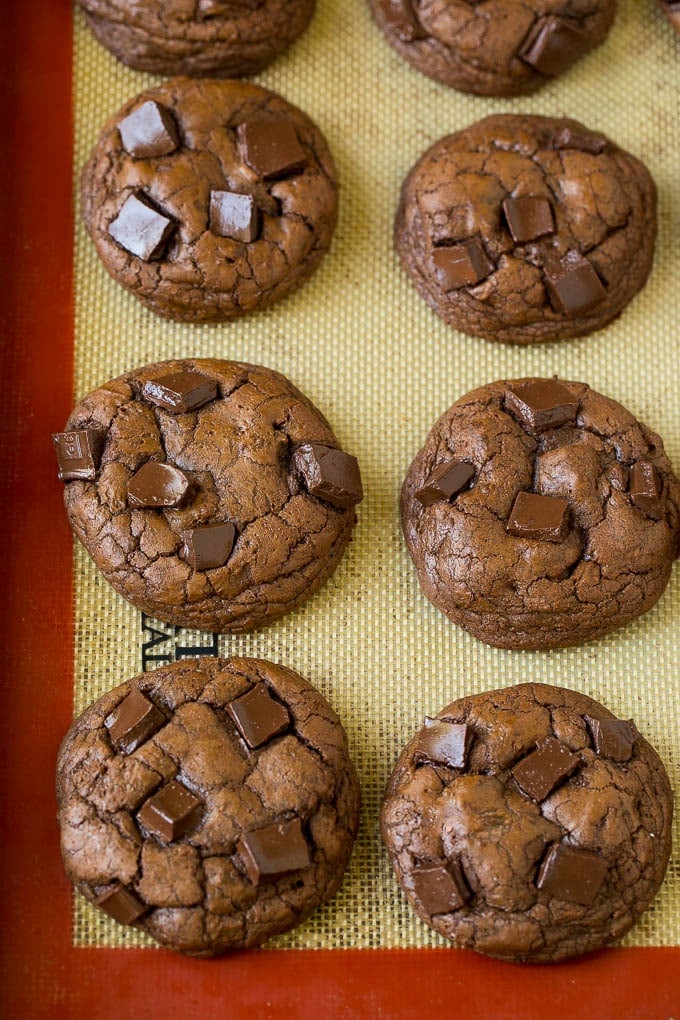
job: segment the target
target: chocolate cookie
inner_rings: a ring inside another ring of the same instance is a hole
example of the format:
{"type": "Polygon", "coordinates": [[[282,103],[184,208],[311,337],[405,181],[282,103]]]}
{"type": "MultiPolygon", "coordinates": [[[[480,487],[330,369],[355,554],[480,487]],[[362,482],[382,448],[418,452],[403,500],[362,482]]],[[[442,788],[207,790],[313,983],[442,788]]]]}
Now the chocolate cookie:
{"type": "Polygon", "coordinates": [[[664,452],[662,440],[618,403],[582,384],[549,378],[494,382],[462,397],[437,421],[406,474],[401,497],[402,527],[424,594],[452,620],[486,643],[505,648],[542,649],[579,644],[606,634],[651,608],[662,595],[680,548],[680,485],[664,452]]]}
{"type": "Polygon", "coordinates": [[[313,273],[331,241],[337,215],[337,186],[334,164],[322,134],[306,115],[273,92],[242,82],[175,79],[132,98],[106,125],[83,172],[81,182],[83,218],[99,254],[110,275],[156,313],[183,322],[219,322],[271,304],[297,287],[313,273]]]}
{"type": "Polygon", "coordinates": [[[233,948],[254,946],[301,923],[316,907],[333,896],[341,884],[358,827],[360,793],[341,722],[320,693],[293,671],[258,659],[201,659],[180,661],[134,678],[97,700],[73,723],[61,746],[57,766],[57,792],[62,854],[67,873],[79,892],[120,923],[136,925],[168,948],[199,956],[217,955],[233,948]]]}
{"type": "Polygon", "coordinates": [[[395,50],[415,68],[435,80],[465,92],[484,95],[509,96],[530,93],[567,70],[579,59],[603,42],[613,22],[617,7],[616,0],[487,0],[483,4],[477,0],[369,0],[374,18],[395,50]]]}
{"type": "Polygon", "coordinates": [[[494,115],[435,143],[414,166],[404,183],[395,225],[395,243],[403,265],[422,296],[448,325],[471,335],[518,344],[560,340],[593,332],[613,320],[645,283],[652,264],[656,231],[656,186],[643,164],[600,134],[592,132],[575,121],[528,115],[494,115]]]}
{"type": "Polygon", "coordinates": [[[457,945],[510,961],[551,962],[587,952],[622,938],[643,913],[661,886],[671,850],[672,792],[662,762],[631,721],[619,720],[595,700],[576,692],[540,684],[524,684],[516,687],[462,698],[431,718],[403,750],[388,785],[381,813],[381,829],[396,875],[412,907],[430,927],[457,945]]]}
{"type": "Polygon", "coordinates": [[[356,522],[355,505],[363,498],[357,459],[339,450],[337,440],[321,413],[282,375],[263,367],[217,360],[188,359],[151,365],[130,372],[96,389],[76,406],[62,432],[54,436],[67,513],[74,531],[108,581],[125,598],[151,616],[181,626],[216,631],[241,631],[265,624],[301,604],[325,582],[340,561],[356,522]]]}
{"type": "Polygon", "coordinates": [[[127,0],[76,0],[84,10],[87,23],[98,40],[122,62],[135,69],[162,75],[179,75],[233,77],[256,74],[268,65],[306,29],[314,11],[314,0],[161,0],[137,0],[132,4],[127,0]]]}
{"type": "Polygon", "coordinates": [[[680,32],[680,0],[660,0],[660,5],[670,22],[676,31],[680,32]]]}

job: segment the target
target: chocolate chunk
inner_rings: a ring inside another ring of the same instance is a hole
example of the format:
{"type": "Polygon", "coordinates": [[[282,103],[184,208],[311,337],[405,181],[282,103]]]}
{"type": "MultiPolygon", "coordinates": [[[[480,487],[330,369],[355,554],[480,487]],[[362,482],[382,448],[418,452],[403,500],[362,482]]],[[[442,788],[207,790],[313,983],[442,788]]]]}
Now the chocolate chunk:
{"type": "Polygon", "coordinates": [[[272,697],[264,684],[260,683],[256,685],[247,693],[229,703],[227,710],[245,741],[251,749],[257,748],[288,728],[290,723],[289,713],[283,705],[272,697]]]}
{"type": "Polygon", "coordinates": [[[201,571],[218,568],[224,565],[228,559],[233,549],[236,533],[235,526],[230,522],[223,522],[199,527],[183,532],[182,537],[184,543],[182,553],[183,557],[195,571],[201,571]]]}
{"type": "Polygon", "coordinates": [[[174,232],[176,225],[173,220],[153,207],[142,192],[137,192],[126,199],[117,216],[110,224],[108,230],[111,237],[125,250],[145,261],[150,261],[161,258],[165,251],[167,243],[174,232]]]}
{"type": "Polygon", "coordinates": [[[248,165],[266,181],[299,172],[306,163],[306,156],[298,138],[294,125],[286,116],[252,119],[239,125],[237,131],[243,158],[248,165]]]}
{"type": "Polygon", "coordinates": [[[260,222],[260,213],[253,196],[229,191],[210,191],[210,229],[213,234],[224,237],[244,242],[252,242],[258,237],[260,222]]]}
{"type": "Polygon", "coordinates": [[[528,755],[512,768],[512,775],[521,790],[534,801],[539,802],[545,799],[555,788],[578,768],[581,763],[579,756],[572,753],[568,747],[553,737],[548,737],[537,745],[536,750],[528,755]]]}
{"type": "Polygon", "coordinates": [[[148,906],[142,903],[133,892],[121,884],[117,884],[113,889],[105,893],[95,900],[96,905],[118,922],[124,925],[131,925],[137,920],[148,910],[148,906]]]}
{"type": "Polygon", "coordinates": [[[182,413],[192,411],[218,397],[217,383],[205,375],[195,372],[177,372],[155,379],[146,381],[142,389],[142,397],[172,413],[182,413]]]}
{"type": "Polygon", "coordinates": [[[172,780],[145,802],[137,815],[138,821],[149,831],[167,842],[175,841],[196,826],[200,818],[202,810],[202,801],[178,781],[172,780]]]}
{"type": "Polygon", "coordinates": [[[414,761],[425,761],[460,769],[465,767],[467,757],[473,738],[473,731],[465,724],[454,724],[438,719],[426,717],[423,730],[419,734],[417,747],[414,756],[414,761]]]}
{"type": "Polygon", "coordinates": [[[527,242],[555,233],[555,223],[551,203],[546,199],[539,196],[521,196],[521,197],[505,199],[502,204],[503,212],[513,240],[519,244],[527,242]]]}
{"type": "Polygon", "coordinates": [[[575,422],[579,407],[579,401],[569,389],[557,380],[546,379],[507,388],[504,397],[504,408],[510,411],[528,431],[536,435],[549,428],[556,428],[562,425],[575,422]]]}
{"type": "Polygon", "coordinates": [[[586,715],[585,720],[591,732],[596,753],[601,756],[618,762],[627,761],[631,758],[633,746],[639,735],[632,719],[627,721],[615,719],[600,720],[590,716],[586,715]]]}
{"type": "Polygon", "coordinates": [[[518,537],[545,541],[562,542],[566,536],[569,524],[568,502],[559,498],[521,491],[515,499],[507,525],[508,533],[518,537]]]}
{"type": "Polygon", "coordinates": [[[609,145],[607,138],[601,134],[577,130],[565,125],[555,131],[551,139],[551,147],[556,150],[573,149],[594,154],[601,154],[609,145]]]}
{"type": "Polygon", "coordinates": [[[276,823],[261,829],[248,832],[239,837],[237,846],[249,879],[253,885],[259,885],[263,882],[272,881],[290,873],[308,868],[311,863],[309,849],[302,832],[301,823],[298,817],[289,822],[276,823]]]}
{"type": "Polygon", "coordinates": [[[56,453],[59,467],[58,474],[59,479],[63,481],[78,480],[95,480],[103,443],[103,435],[96,429],[83,429],[61,433],[53,434],[52,438],[56,453]]]}
{"type": "Polygon", "coordinates": [[[164,106],[152,100],[147,100],[121,121],[118,126],[123,146],[128,153],[136,159],[156,157],[172,153],[179,145],[177,126],[171,111],[164,106]]]}
{"type": "Polygon", "coordinates": [[[594,902],[608,872],[608,866],[605,860],[595,853],[556,843],[551,845],[540,867],[536,885],[539,890],[546,892],[554,898],[589,906],[594,902]]]}
{"type": "Polygon", "coordinates": [[[434,251],[432,256],[436,277],[440,286],[446,292],[477,284],[488,277],[494,270],[494,266],[488,258],[479,238],[474,238],[452,246],[440,247],[434,251]]]}
{"type": "Polygon", "coordinates": [[[165,723],[165,717],[158,707],[136,688],[132,688],[129,694],[105,719],[105,725],[108,730],[110,739],[117,750],[125,754],[130,754],[153,735],[165,723]]]}
{"type": "Polygon", "coordinates": [[[547,290],[555,310],[563,313],[571,318],[575,318],[591,310],[606,298],[606,290],[592,264],[573,250],[565,256],[561,263],[547,264],[544,269],[547,290]]]}
{"type": "Polygon", "coordinates": [[[464,905],[470,894],[459,866],[457,862],[452,862],[446,866],[436,865],[425,865],[414,869],[412,873],[413,890],[417,899],[431,917],[460,909],[464,905]]]}
{"type": "Polygon", "coordinates": [[[640,460],[632,465],[629,476],[629,491],[631,502],[648,515],[659,518],[661,514],[661,487],[658,474],[653,464],[645,460],[640,460]]]}
{"type": "Polygon", "coordinates": [[[342,451],[314,443],[300,445],[295,451],[293,459],[294,466],[304,480],[309,493],[334,505],[343,508],[348,508],[360,502],[363,498],[363,491],[357,458],[342,451]]]}
{"type": "Polygon", "coordinates": [[[519,58],[539,72],[548,76],[556,76],[567,70],[588,48],[588,35],[571,20],[552,15],[539,18],[532,28],[518,51],[519,58]]]}
{"type": "Polygon", "coordinates": [[[450,500],[469,485],[475,474],[474,466],[467,462],[461,461],[447,461],[437,466],[427,478],[423,486],[414,494],[416,499],[424,506],[429,506],[437,502],[450,500]]]}
{"type": "Polygon", "coordinates": [[[135,508],[157,508],[161,507],[176,508],[181,507],[186,501],[191,490],[191,482],[182,471],[169,464],[147,461],[128,481],[127,489],[128,505],[135,508]]]}

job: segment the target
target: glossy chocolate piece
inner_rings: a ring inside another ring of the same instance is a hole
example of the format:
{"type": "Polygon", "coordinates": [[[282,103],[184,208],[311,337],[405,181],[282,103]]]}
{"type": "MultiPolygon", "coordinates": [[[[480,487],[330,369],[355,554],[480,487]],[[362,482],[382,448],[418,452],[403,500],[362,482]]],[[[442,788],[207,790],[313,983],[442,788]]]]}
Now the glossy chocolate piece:
{"type": "Polygon", "coordinates": [[[555,230],[555,223],[551,203],[546,199],[540,196],[523,196],[515,198],[508,198],[503,201],[502,206],[504,216],[514,242],[520,244],[553,234],[555,230]]]}
{"type": "Polygon", "coordinates": [[[152,100],[147,100],[134,110],[118,124],[122,145],[131,156],[138,159],[156,157],[169,154],[176,150],[179,144],[179,137],[176,123],[172,113],[168,108],[152,100]]]}
{"type": "Polygon", "coordinates": [[[571,20],[552,15],[537,19],[518,52],[518,56],[537,71],[547,76],[556,76],[567,70],[588,48],[588,35],[571,20]]]}
{"type": "Polygon", "coordinates": [[[116,750],[129,755],[165,724],[165,717],[156,705],[136,688],[132,688],[129,694],[107,717],[104,724],[108,731],[111,740],[116,750]]]}
{"type": "Polygon", "coordinates": [[[237,847],[250,882],[254,885],[259,885],[265,882],[272,881],[296,871],[307,869],[311,863],[309,849],[302,832],[301,822],[297,817],[288,822],[283,822],[245,833],[238,840],[237,847]]]}
{"type": "Polygon", "coordinates": [[[546,379],[507,388],[504,397],[504,407],[532,434],[537,435],[549,428],[555,428],[575,422],[579,407],[579,400],[566,386],[554,379],[546,379]]]}
{"type": "Polygon", "coordinates": [[[479,238],[473,238],[455,245],[436,248],[432,256],[436,279],[445,292],[477,284],[488,277],[494,270],[494,266],[489,259],[479,238]]]}
{"type": "Polygon", "coordinates": [[[295,450],[293,458],[294,467],[303,479],[309,493],[340,508],[349,508],[363,500],[363,491],[357,458],[342,451],[319,444],[312,443],[300,446],[295,450]]]}
{"type": "Polygon", "coordinates": [[[546,541],[557,542],[563,541],[569,529],[569,508],[567,502],[559,498],[521,491],[515,499],[507,525],[508,533],[517,537],[546,541]]]}
{"type": "Polygon", "coordinates": [[[183,413],[193,411],[216,398],[218,394],[216,382],[205,375],[195,372],[177,372],[155,379],[146,381],[142,389],[142,397],[172,413],[183,413]]]}
{"type": "Polygon", "coordinates": [[[118,922],[124,925],[131,925],[143,915],[148,910],[148,906],[142,903],[132,891],[121,884],[117,884],[113,889],[103,894],[95,900],[97,906],[118,922]]]}
{"type": "Polygon", "coordinates": [[[254,241],[258,237],[260,226],[260,213],[253,196],[229,191],[211,191],[210,198],[210,231],[216,235],[247,243],[254,241]]]}
{"type": "Polygon", "coordinates": [[[546,287],[554,309],[573,319],[590,311],[606,298],[606,290],[592,264],[573,250],[559,263],[548,264],[544,268],[546,287]]]}
{"type": "Polygon", "coordinates": [[[162,258],[176,225],[173,220],[152,206],[141,191],[128,197],[108,229],[110,235],[117,243],[131,254],[145,261],[150,261],[162,258]]]}
{"type": "Polygon", "coordinates": [[[202,814],[202,801],[178,781],[172,780],[145,802],[137,815],[138,821],[150,832],[166,842],[170,842],[179,838],[195,827],[202,814]]]}
{"type": "Polygon", "coordinates": [[[290,717],[286,707],[272,697],[265,684],[259,683],[246,693],[228,704],[227,710],[237,727],[241,735],[251,749],[259,747],[287,729],[290,723],[290,717]]]}
{"type": "Polygon", "coordinates": [[[414,754],[414,761],[427,762],[448,767],[461,769],[465,768],[467,758],[473,738],[473,732],[467,724],[456,724],[437,719],[426,717],[423,730],[419,734],[417,747],[414,754]]]}
{"type": "Polygon", "coordinates": [[[58,476],[61,481],[80,480],[92,481],[96,478],[103,442],[102,434],[96,429],[82,429],[53,434],[52,438],[58,462],[58,476]]]}
{"type": "Polygon", "coordinates": [[[186,502],[191,490],[191,482],[182,471],[169,464],[148,461],[129,479],[127,487],[128,505],[134,508],[179,508],[186,502]]]}
{"type": "Polygon", "coordinates": [[[645,460],[640,460],[633,464],[630,470],[628,488],[631,501],[636,507],[648,515],[654,517],[659,517],[661,513],[661,486],[658,474],[653,464],[645,460]]]}
{"type": "Polygon", "coordinates": [[[182,556],[189,563],[193,570],[200,571],[219,568],[226,563],[233,549],[237,530],[232,522],[222,522],[214,524],[202,526],[182,532],[183,545],[182,556]]]}
{"type": "Polygon", "coordinates": [[[425,508],[437,502],[448,501],[469,486],[475,475],[474,466],[464,461],[447,461],[437,466],[428,477],[421,488],[415,492],[414,496],[425,508]]]}
{"type": "Polygon", "coordinates": [[[615,719],[600,720],[586,715],[585,720],[591,733],[595,750],[598,755],[616,761],[621,762],[630,760],[634,744],[640,735],[632,719],[627,721],[615,719]]]}
{"type": "Polygon", "coordinates": [[[548,737],[537,745],[536,750],[519,761],[510,771],[521,791],[537,803],[545,799],[553,790],[579,767],[581,763],[580,757],[572,752],[568,747],[553,737],[548,737]]]}
{"type": "Polygon", "coordinates": [[[418,901],[430,916],[445,914],[462,908],[470,894],[459,866],[455,861],[446,866],[436,865],[425,865],[414,869],[412,873],[413,890],[418,901]]]}
{"type": "Polygon", "coordinates": [[[286,116],[251,119],[239,125],[237,132],[243,160],[264,180],[270,180],[297,173],[303,168],[306,162],[306,157],[293,124],[286,116]]]}
{"type": "Polygon", "coordinates": [[[557,899],[589,906],[594,902],[608,872],[608,864],[598,854],[557,843],[551,845],[540,867],[536,883],[538,889],[557,899]]]}
{"type": "Polygon", "coordinates": [[[554,132],[551,141],[551,147],[556,150],[573,149],[594,154],[599,154],[605,151],[609,144],[607,138],[603,135],[596,133],[580,131],[565,125],[554,132]]]}

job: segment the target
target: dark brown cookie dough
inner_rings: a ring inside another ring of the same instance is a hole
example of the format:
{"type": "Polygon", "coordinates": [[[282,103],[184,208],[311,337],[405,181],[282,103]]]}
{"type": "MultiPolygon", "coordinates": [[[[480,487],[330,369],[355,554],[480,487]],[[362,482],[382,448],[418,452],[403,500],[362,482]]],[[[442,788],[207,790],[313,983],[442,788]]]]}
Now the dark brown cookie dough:
{"type": "Polygon", "coordinates": [[[84,10],[87,23],[98,40],[120,60],[134,69],[162,75],[237,77],[258,73],[269,64],[305,30],[314,12],[314,0],[161,0],[135,0],[134,5],[127,0],[76,0],[84,10]]]}
{"type": "Polygon", "coordinates": [[[435,143],[415,165],[404,182],[395,223],[395,244],[403,265],[423,298],[448,325],[471,335],[517,344],[560,340],[590,333],[612,321],[645,283],[652,264],[656,231],[656,186],[643,164],[612,142],[575,121],[530,115],[493,115],[435,143]]]}
{"type": "Polygon", "coordinates": [[[331,898],[340,886],[358,828],[360,793],[341,722],[320,693],[293,671],[263,660],[202,658],[182,661],[138,676],[99,699],[75,721],[62,743],[57,764],[57,792],[62,854],[68,876],[82,894],[120,922],[141,928],[164,946],[193,955],[208,956],[258,944],[301,923],[320,904],[331,898]]]}
{"type": "Polygon", "coordinates": [[[659,0],[661,8],[666,15],[673,27],[678,32],[680,32],[680,0],[659,0]]]}
{"type": "Polygon", "coordinates": [[[111,276],[154,312],[179,321],[220,322],[269,305],[293,291],[313,273],[330,244],[337,216],[337,187],[334,163],[321,132],[306,115],[273,92],[240,81],[175,79],[133,98],[107,123],[81,176],[82,215],[99,255],[111,276]]]}
{"type": "Polygon", "coordinates": [[[509,96],[530,93],[567,70],[579,59],[603,42],[613,22],[617,7],[616,0],[450,0],[369,0],[374,17],[389,42],[406,61],[430,78],[465,92],[496,96],[509,96]]]}
{"type": "Polygon", "coordinates": [[[551,380],[526,379],[488,384],[462,397],[437,421],[406,474],[401,497],[402,527],[425,596],[452,620],[486,643],[505,648],[542,649],[578,644],[602,636],[650,609],[663,594],[680,547],[680,485],[665,454],[662,440],[621,405],[580,383],[551,380]]]}
{"type": "Polygon", "coordinates": [[[282,375],[264,367],[216,360],[188,359],[145,366],[99,387],[77,404],[62,432],[54,436],[61,478],[65,481],[65,504],[72,528],[100,570],[118,592],[148,615],[182,626],[215,631],[243,631],[267,623],[299,605],[321,587],[339,563],[356,522],[354,506],[363,497],[356,459],[338,449],[338,441],[320,412],[282,375]]]}
{"type": "Polygon", "coordinates": [[[510,961],[551,962],[587,952],[622,938],[643,913],[661,886],[671,850],[672,791],[662,762],[631,721],[619,720],[599,703],[577,692],[540,684],[524,684],[517,687],[461,698],[428,721],[402,752],[388,785],[381,812],[381,829],[396,875],[413,908],[430,927],[457,945],[510,961]]]}

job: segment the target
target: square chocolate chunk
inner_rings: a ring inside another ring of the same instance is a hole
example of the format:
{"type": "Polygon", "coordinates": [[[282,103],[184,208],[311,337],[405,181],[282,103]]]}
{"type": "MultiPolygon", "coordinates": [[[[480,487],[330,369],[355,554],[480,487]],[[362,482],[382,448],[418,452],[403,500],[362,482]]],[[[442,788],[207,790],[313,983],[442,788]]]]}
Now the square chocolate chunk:
{"type": "Polygon", "coordinates": [[[635,741],[640,737],[635,725],[631,719],[627,721],[616,719],[601,720],[585,715],[585,720],[591,733],[595,750],[598,755],[619,762],[630,760],[635,741]]]}
{"type": "Polygon", "coordinates": [[[434,916],[452,912],[463,907],[470,894],[460,868],[457,862],[451,862],[447,866],[437,865],[424,865],[414,869],[412,873],[413,891],[417,899],[430,916],[434,916]]]}
{"type": "Polygon", "coordinates": [[[61,481],[80,480],[95,480],[99,463],[103,438],[100,432],[94,429],[83,429],[61,433],[53,434],[52,438],[56,453],[59,467],[58,476],[61,481]]]}
{"type": "Polygon", "coordinates": [[[546,265],[544,271],[547,291],[555,310],[564,314],[571,318],[576,318],[590,311],[606,298],[606,290],[595,269],[587,259],[572,251],[565,256],[561,263],[546,265]]]}
{"type": "Polygon", "coordinates": [[[589,906],[594,902],[608,872],[608,866],[605,860],[595,853],[570,847],[566,845],[556,843],[551,845],[540,867],[536,883],[538,889],[549,894],[554,898],[589,906]]]}
{"type": "Polygon", "coordinates": [[[260,682],[245,694],[229,703],[227,710],[249,748],[254,749],[264,744],[288,728],[290,724],[290,717],[286,707],[272,697],[264,684],[260,682]]]}
{"type": "Polygon", "coordinates": [[[589,43],[588,36],[574,21],[554,15],[549,15],[539,19],[533,26],[518,52],[519,58],[539,72],[547,76],[557,76],[564,72],[582,55],[587,51],[589,43]]]}
{"type": "Polygon", "coordinates": [[[103,894],[95,900],[96,905],[118,922],[124,925],[131,925],[142,916],[148,909],[133,892],[121,884],[117,884],[113,889],[103,894]]]}
{"type": "Polygon", "coordinates": [[[174,841],[195,827],[201,816],[202,802],[180,782],[172,780],[145,802],[137,815],[138,821],[148,830],[166,842],[174,841]]]}
{"type": "Polygon", "coordinates": [[[187,500],[192,488],[189,478],[180,470],[172,465],[148,460],[129,480],[127,486],[128,505],[135,508],[177,508],[182,506],[187,500]]]}
{"type": "Polygon", "coordinates": [[[518,537],[545,541],[560,542],[565,539],[569,526],[569,508],[566,501],[559,498],[521,491],[515,499],[507,525],[508,533],[518,537]]]}
{"type": "Polygon", "coordinates": [[[107,717],[104,722],[115,749],[129,755],[165,724],[165,717],[158,707],[134,686],[129,694],[107,717]]]}
{"type": "Polygon", "coordinates": [[[423,761],[458,769],[465,768],[467,757],[473,738],[473,731],[465,724],[456,724],[437,719],[426,717],[423,729],[420,734],[414,757],[415,761],[423,761]]]}
{"type": "Polygon", "coordinates": [[[199,527],[182,532],[183,546],[182,553],[183,557],[195,571],[201,571],[219,568],[226,563],[233,549],[236,533],[235,525],[230,522],[224,522],[199,527]]]}
{"type": "Polygon", "coordinates": [[[342,451],[321,444],[311,443],[301,445],[295,450],[293,461],[295,468],[304,480],[309,493],[340,508],[348,508],[360,502],[363,498],[363,491],[357,458],[342,451]]]}
{"type": "Polygon", "coordinates": [[[176,224],[172,219],[154,207],[142,192],[137,192],[126,199],[117,216],[109,225],[108,231],[112,239],[131,254],[145,261],[150,261],[161,258],[165,252],[167,244],[175,230],[176,224]]]}
{"type": "Polygon", "coordinates": [[[210,198],[210,229],[213,234],[220,236],[247,243],[255,240],[259,234],[260,218],[259,210],[253,196],[229,191],[211,191],[210,198]]]}
{"type": "Polygon", "coordinates": [[[658,474],[653,464],[645,460],[640,460],[632,465],[629,476],[629,491],[631,502],[639,509],[649,516],[656,518],[661,517],[661,486],[658,474]]]}
{"type": "Polygon", "coordinates": [[[502,205],[504,215],[513,240],[518,244],[522,244],[555,233],[555,223],[551,204],[546,198],[538,196],[523,196],[505,199],[502,205]]]}
{"type": "Polygon", "coordinates": [[[216,381],[198,372],[178,372],[144,382],[142,397],[172,413],[184,413],[193,411],[218,397],[216,381]]]}
{"type": "Polygon", "coordinates": [[[488,258],[479,238],[473,238],[455,245],[435,248],[432,257],[436,277],[443,290],[447,292],[476,284],[484,280],[493,272],[495,267],[488,258]]]}
{"type": "Polygon", "coordinates": [[[123,146],[130,155],[138,159],[162,156],[172,153],[179,145],[177,126],[172,113],[163,105],[148,99],[117,124],[123,146]]]}
{"type": "Polygon", "coordinates": [[[544,379],[508,388],[504,396],[505,409],[511,412],[527,430],[536,435],[549,428],[555,428],[576,421],[580,402],[566,386],[554,379],[544,379]]]}
{"type": "Polygon", "coordinates": [[[237,132],[243,160],[266,181],[297,173],[303,168],[307,160],[305,152],[301,145],[295,128],[290,119],[284,116],[272,117],[247,120],[238,126],[237,132]]]}
{"type": "Polygon", "coordinates": [[[264,882],[273,881],[286,875],[309,867],[311,863],[309,848],[302,832],[301,822],[297,817],[289,822],[276,823],[261,829],[244,833],[237,842],[237,847],[249,879],[253,885],[259,885],[264,882]]]}
{"type": "Polygon", "coordinates": [[[415,497],[425,508],[437,502],[448,501],[468,487],[475,474],[475,469],[470,463],[462,461],[446,461],[435,468],[425,481],[422,487],[414,493],[415,497]]]}
{"type": "Polygon", "coordinates": [[[537,749],[519,761],[511,770],[513,777],[523,793],[536,802],[544,800],[554,789],[577,769],[581,763],[579,756],[571,752],[569,748],[553,737],[549,737],[537,745],[537,749]]]}

